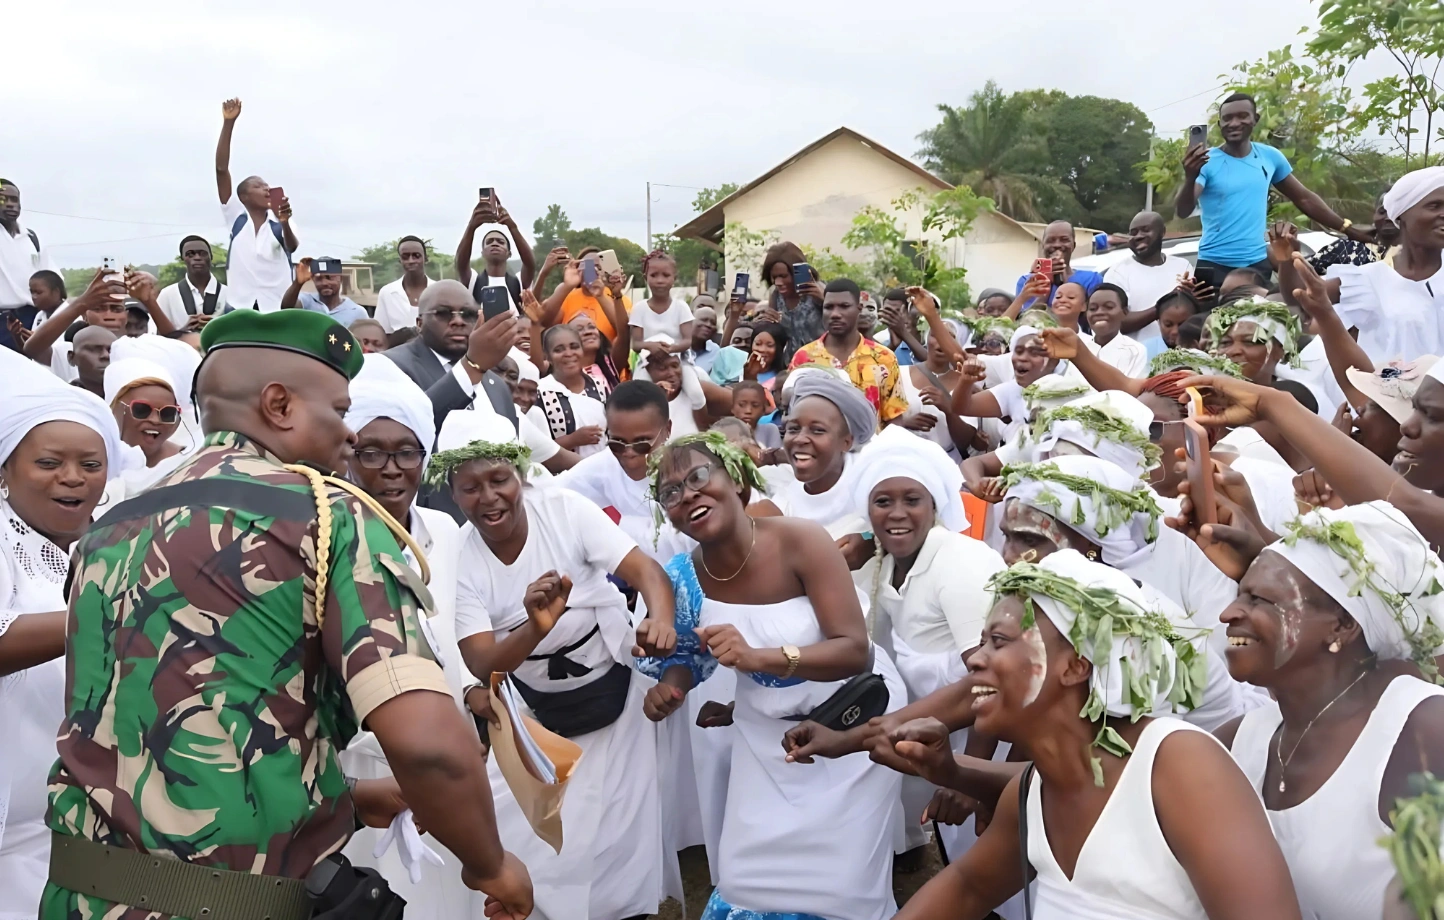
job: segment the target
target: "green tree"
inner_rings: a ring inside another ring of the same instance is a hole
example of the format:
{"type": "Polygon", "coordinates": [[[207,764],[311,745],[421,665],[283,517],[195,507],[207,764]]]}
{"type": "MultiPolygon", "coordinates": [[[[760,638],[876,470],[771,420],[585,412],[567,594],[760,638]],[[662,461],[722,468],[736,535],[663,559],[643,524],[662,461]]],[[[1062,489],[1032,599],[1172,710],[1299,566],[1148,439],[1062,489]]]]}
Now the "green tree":
{"type": "MultiPolygon", "coordinates": [[[[990,199],[980,197],[965,185],[929,196],[922,188],[907,192],[891,202],[891,212],[872,206],[863,208],[854,218],[850,229],[841,240],[849,249],[862,251],[870,255],[870,261],[858,266],[843,264],[830,267],[846,269],[844,274],[863,285],[880,291],[920,284],[936,294],[949,312],[957,312],[972,304],[963,268],[950,266],[948,243],[965,235],[979,214],[995,207],[990,199]],[[906,215],[914,213],[921,205],[923,209],[921,220],[922,239],[910,240],[903,224],[906,215]]],[[[838,273],[830,273],[827,266],[815,265],[825,277],[836,277],[838,273]]]]}
{"type": "Polygon", "coordinates": [[[991,198],[1003,212],[1017,219],[1035,220],[1040,218],[1039,201],[1059,194],[1059,183],[1045,175],[1046,147],[1029,122],[1023,99],[1019,95],[1007,96],[990,80],[983,89],[974,92],[966,106],[937,105],[943,121],[918,135],[923,145],[919,153],[928,168],[954,185],[966,186],[979,195],[991,198]]]}
{"type": "Polygon", "coordinates": [[[551,204],[544,215],[533,221],[533,232],[537,247],[542,251],[547,251],[557,239],[565,240],[572,229],[571,221],[558,204],[551,204]]]}
{"type": "Polygon", "coordinates": [[[1067,193],[1045,196],[1043,203],[1051,206],[1045,217],[1069,219],[1075,223],[1110,231],[1124,231],[1144,202],[1144,186],[1137,176],[1137,163],[1147,158],[1153,125],[1142,111],[1129,102],[1094,96],[1071,96],[1060,91],[1033,90],[1017,94],[1014,98],[1026,113],[1025,124],[1029,133],[1041,139],[1045,153],[1041,173],[1067,193]]]}
{"type": "Polygon", "coordinates": [[[1444,58],[1444,5],[1437,0],[1320,0],[1320,16],[1317,31],[1307,44],[1307,50],[1326,67],[1332,65],[1336,78],[1344,79],[1352,65],[1382,49],[1395,64],[1395,72],[1361,87],[1364,105],[1351,111],[1352,126],[1357,130],[1373,129],[1378,135],[1389,139],[1402,156],[1406,170],[1435,164],[1441,157],[1431,151],[1437,129],[1440,139],[1444,139],[1444,128],[1435,129],[1444,101],[1438,77],[1444,58]]]}
{"type": "Polygon", "coordinates": [[[707,187],[700,190],[694,198],[693,205],[694,211],[700,214],[737,191],[739,187],[737,183],[723,183],[717,187],[707,187]]]}

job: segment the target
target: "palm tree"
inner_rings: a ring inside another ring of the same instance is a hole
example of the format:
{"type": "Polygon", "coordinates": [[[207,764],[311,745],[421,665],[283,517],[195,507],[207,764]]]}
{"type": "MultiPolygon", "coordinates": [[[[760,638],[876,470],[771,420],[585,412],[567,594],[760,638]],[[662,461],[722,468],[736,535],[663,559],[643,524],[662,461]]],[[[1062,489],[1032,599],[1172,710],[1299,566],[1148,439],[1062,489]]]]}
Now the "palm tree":
{"type": "Polygon", "coordinates": [[[984,88],[973,93],[966,107],[937,105],[943,116],[941,123],[918,136],[923,145],[919,153],[928,168],[955,185],[969,187],[977,194],[991,198],[1000,210],[1017,219],[1040,220],[1039,198],[1057,195],[1057,183],[1034,171],[1044,160],[1043,140],[1029,131],[1023,109],[1007,97],[992,80],[984,88]]]}

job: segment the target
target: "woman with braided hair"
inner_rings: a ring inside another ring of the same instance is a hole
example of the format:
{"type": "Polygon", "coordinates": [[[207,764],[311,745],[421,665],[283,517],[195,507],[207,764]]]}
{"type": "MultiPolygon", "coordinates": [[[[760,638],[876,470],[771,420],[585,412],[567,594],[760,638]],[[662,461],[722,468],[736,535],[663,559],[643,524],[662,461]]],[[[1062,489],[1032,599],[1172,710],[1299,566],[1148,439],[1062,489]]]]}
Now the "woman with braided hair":
{"type": "Polygon", "coordinates": [[[702,920],[884,920],[895,913],[890,874],[893,829],[899,806],[899,775],[860,756],[804,766],[787,762],[780,742],[795,720],[829,699],[849,679],[873,669],[886,681],[889,711],[905,704],[905,690],[885,654],[871,650],[859,600],[845,565],[827,532],[814,522],[793,518],[748,516],[747,500],[763,481],[750,458],[717,431],[676,438],[652,457],[657,500],[676,529],[699,542],[698,549],[674,557],[667,567],[677,598],[678,652],[669,658],[641,663],[643,671],[661,680],[648,705],[667,713],[681,706],[686,693],[721,665],[737,673],[729,785],[714,862],[719,880],[702,920]]]}
{"type": "MultiPolygon", "coordinates": [[[[1186,632],[1154,609],[1127,575],[1063,549],[1037,563],[1019,562],[990,581],[996,599],[982,630],[982,644],[968,661],[976,729],[1025,748],[1033,763],[1006,783],[990,825],[963,857],[945,868],[902,907],[897,920],[979,920],[1035,878],[1029,897],[1037,920],[1169,920],[1271,918],[1298,920],[1300,912],[1286,866],[1259,802],[1244,776],[1215,738],[1185,721],[1155,716],[1197,704],[1199,652],[1186,632]]],[[[903,726],[896,750],[907,756],[954,764],[939,725],[922,722],[903,726]]]]}
{"type": "Polygon", "coordinates": [[[693,318],[687,302],[672,294],[677,272],[675,258],[661,250],[655,250],[644,258],[643,271],[650,294],[648,299],[633,309],[629,318],[631,348],[635,352],[684,354],[691,347],[693,318]]]}

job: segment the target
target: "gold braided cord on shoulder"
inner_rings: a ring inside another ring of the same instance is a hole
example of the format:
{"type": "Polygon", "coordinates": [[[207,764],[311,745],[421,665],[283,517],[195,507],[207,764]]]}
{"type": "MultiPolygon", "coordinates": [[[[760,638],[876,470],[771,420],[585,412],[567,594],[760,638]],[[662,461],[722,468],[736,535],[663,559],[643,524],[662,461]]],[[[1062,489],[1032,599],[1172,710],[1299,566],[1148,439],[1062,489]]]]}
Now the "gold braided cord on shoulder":
{"type": "Polygon", "coordinates": [[[318,522],[316,556],[315,613],[319,630],[324,622],[324,601],[329,580],[330,548],[333,520],[328,486],[335,486],[355,496],[379,517],[386,525],[415,555],[421,570],[423,583],[429,583],[430,569],[423,553],[409,533],[373,498],[351,483],[334,477],[326,476],[307,466],[295,464],[284,467],[290,471],[302,475],[310,482],[317,508],[318,522]]]}

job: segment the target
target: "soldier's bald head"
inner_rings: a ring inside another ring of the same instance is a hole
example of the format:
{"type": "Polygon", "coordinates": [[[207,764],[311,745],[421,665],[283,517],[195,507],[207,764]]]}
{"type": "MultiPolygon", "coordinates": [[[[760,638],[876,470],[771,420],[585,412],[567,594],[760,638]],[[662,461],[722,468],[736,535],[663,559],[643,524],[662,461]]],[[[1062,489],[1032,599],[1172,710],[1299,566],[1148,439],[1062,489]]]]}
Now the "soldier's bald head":
{"type": "Polygon", "coordinates": [[[208,435],[220,431],[232,431],[245,436],[267,448],[284,462],[306,462],[340,471],[354,437],[342,420],[350,402],[347,378],[332,367],[305,355],[274,348],[229,347],[215,350],[206,357],[197,376],[196,391],[202,431],[208,435]]]}

